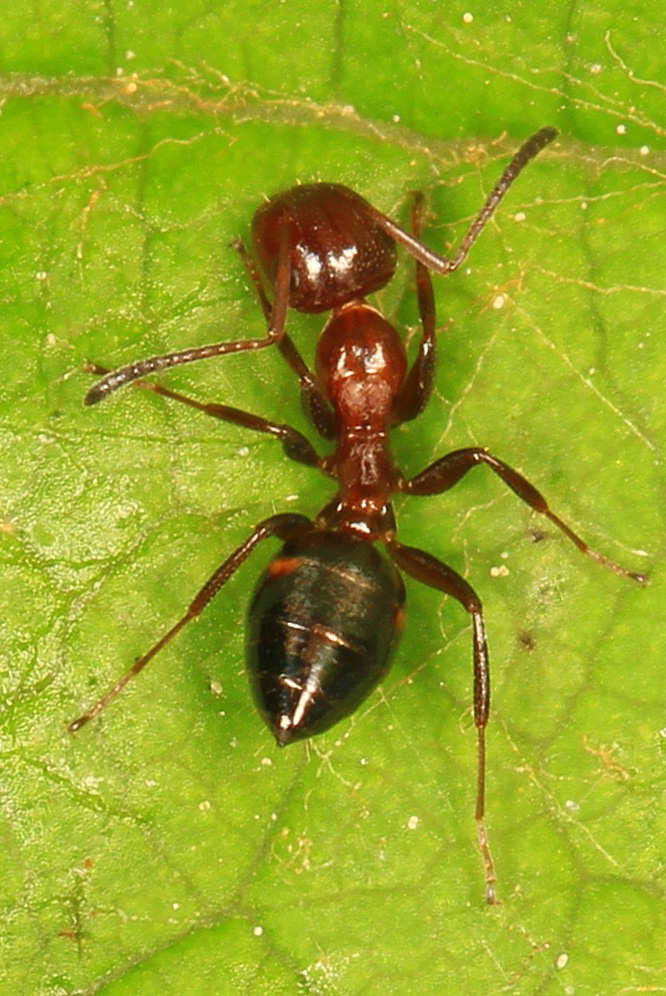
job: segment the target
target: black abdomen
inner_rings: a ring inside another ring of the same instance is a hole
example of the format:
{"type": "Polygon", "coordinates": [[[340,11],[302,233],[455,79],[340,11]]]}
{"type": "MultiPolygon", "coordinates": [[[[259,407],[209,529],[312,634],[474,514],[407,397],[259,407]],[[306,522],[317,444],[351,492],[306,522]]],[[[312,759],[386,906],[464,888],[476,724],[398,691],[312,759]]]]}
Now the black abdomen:
{"type": "Polygon", "coordinates": [[[247,668],[255,703],[280,745],[321,732],[355,710],[386,673],[401,632],[405,594],[402,579],[391,563],[371,544],[338,532],[314,530],[298,540],[287,543],[261,576],[250,604],[248,619],[247,668]]]}

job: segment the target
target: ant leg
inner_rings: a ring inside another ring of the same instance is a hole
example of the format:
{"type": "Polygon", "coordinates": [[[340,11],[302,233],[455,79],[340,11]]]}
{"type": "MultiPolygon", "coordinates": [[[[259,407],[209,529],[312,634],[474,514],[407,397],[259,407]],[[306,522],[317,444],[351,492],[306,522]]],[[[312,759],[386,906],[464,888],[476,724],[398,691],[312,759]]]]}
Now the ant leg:
{"type": "Polygon", "coordinates": [[[430,495],[443,493],[455,485],[470,469],[484,463],[496,474],[531,508],[544,515],[566,535],[582,553],[618,575],[629,578],[643,585],[648,583],[647,575],[627,569],[592,549],[550,509],[545,498],[526,478],[482,448],[474,447],[454,451],[441,458],[413,478],[402,483],[399,490],[416,495],[430,495]]]}
{"type": "Polygon", "coordinates": [[[236,570],[245,560],[261,540],[276,536],[284,542],[297,537],[312,526],[308,517],[296,514],[277,514],[258,524],[248,538],[218,567],[195,597],[184,616],[141,657],[132,666],[109,690],[106,694],[85,713],[67,726],[70,733],[74,733],[99,714],[146,665],[189,621],[197,617],[236,570]]]}
{"type": "MultiPolygon", "coordinates": [[[[431,396],[435,372],[436,360],[435,326],[436,322],[434,295],[429,271],[420,261],[416,259],[416,274],[417,296],[420,318],[423,330],[416,357],[393,404],[391,413],[392,423],[396,425],[413,419],[424,410],[431,396]]],[[[423,206],[423,194],[419,191],[415,196],[412,208],[412,229],[415,237],[420,240],[421,232],[421,217],[423,206]]]]}
{"type": "Polygon", "coordinates": [[[149,374],[204,359],[246,351],[256,351],[280,342],[285,333],[286,312],[288,307],[290,276],[289,230],[285,227],[280,239],[275,296],[266,337],[216,343],[155,356],[129,364],[109,373],[90,388],[84,399],[84,405],[96,404],[121,387],[149,374]]]}
{"type": "Polygon", "coordinates": [[[247,249],[243,240],[240,237],[229,243],[229,247],[238,253],[249,278],[253,286],[254,291],[264,314],[267,324],[271,322],[272,307],[264,289],[263,284],[256,265],[253,259],[247,249]]]}
{"type": "MultiPolygon", "coordinates": [[[[277,344],[281,354],[290,368],[298,377],[301,390],[301,401],[303,409],[316,430],[323,438],[332,439],[336,434],[336,418],[316,379],[309,369],[290,336],[285,332],[277,344]]],[[[263,287],[256,265],[240,238],[230,244],[239,254],[253,286],[267,322],[270,323],[272,309],[263,287]]]]}
{"type": "Polygon", "coordinates": [[[485,899],[488,904],[494,904],[496,900],[494,885],[496,878],[484,821],[485,799],[485,729],[488,722],[490,703],[490,683],[489,660],[481,602],[471,586],[457,573],[427,552],[390,540],[385,543],[389,554],[399,568],[415,579],[456,599],[471,616],[473,627],[474,673],[473,708],[478,740],[477,755],[477,791],[475,816],[477,823],[478,842],[485,870],[485,899]]]}
{"type": "Polygon", "coordinates": [[[466,258],[469,251],[502,199],[517,177],[529,162],[547,145],[554,140],[558,133],[557,129],[546,126],[531,136],[520,148],[504,171],[468,230],[454,256],[450,259],[431,250],[418,239],[403,229],[390,219],[371,206],[367,210],[369,215],[387,234],[430,270],[442,275],[449,273],[459,268],[466,258]]]}
{"type": "MultiPolygon", "coordinates": [[[[266,433],[279,439],[282,443],[283,451],[287,457],[297,462],[314,467],[320,467],[320,459],[310,442],[302,433],[287,424],[275,423],[261,417],[230,406],[214,403],[201,403],[192,398],[159,385],[143,380],[137,380],[132,383],[135,388],[151,391],[159,395],[185,404],[215,418],[256,431],[266,433]]],[[[88,362],[86,370],[97,375],[105,375],[108,371],[104,368],[88,362]]]]}

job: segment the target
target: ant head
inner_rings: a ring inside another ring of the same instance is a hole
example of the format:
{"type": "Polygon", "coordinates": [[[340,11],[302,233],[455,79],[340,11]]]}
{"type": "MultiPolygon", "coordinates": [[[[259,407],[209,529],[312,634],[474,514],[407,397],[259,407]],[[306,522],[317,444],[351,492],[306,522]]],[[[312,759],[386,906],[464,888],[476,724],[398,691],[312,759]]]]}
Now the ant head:
{"type": "Polygon", "coordinates": [[[336,308],[351,300],[363,297],[385,286],[392,279],[396,264],[396,244],[370,216],[368,202],[343,185],[320,183],[295,187],[271,199],[257,210],[252,223],[252,239],[255,252],[270,287],[275,288],[280,245],[287,225],[291,276],[289,303],[294,309],[308,313],[316,313],[336,308]]]}

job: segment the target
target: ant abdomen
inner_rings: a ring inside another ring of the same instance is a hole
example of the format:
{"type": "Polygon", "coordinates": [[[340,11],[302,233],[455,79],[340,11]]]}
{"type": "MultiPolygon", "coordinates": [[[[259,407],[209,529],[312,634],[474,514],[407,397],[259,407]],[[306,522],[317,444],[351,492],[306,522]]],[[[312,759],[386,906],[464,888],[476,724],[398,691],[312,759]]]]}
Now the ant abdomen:
{"type": "Polygon", "coordinates": [[[354,711],[386,675],[403,627],[405,588],[399,572],[376,546],[337,531],[314,529],[298,539],[285,544],[260,577],[248,610],[246,666],[255,704],[279,744],[285,744],[323,732],[354,711]]]}

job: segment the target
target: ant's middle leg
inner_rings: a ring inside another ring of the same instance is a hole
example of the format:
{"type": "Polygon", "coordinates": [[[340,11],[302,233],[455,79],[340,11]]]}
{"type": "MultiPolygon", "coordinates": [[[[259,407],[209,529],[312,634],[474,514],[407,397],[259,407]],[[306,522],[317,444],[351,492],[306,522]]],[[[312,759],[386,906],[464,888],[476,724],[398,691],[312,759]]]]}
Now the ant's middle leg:
{"type": "MultiPolygon", "coordinates": [[[[295,461],[313,467],[320,467],[320,458],[307,438],[297,430],[287,424],[276,423],[243,410],[216,403],[203,403],[158,384],[142,380],[135,380],[132,385],[137,388],[150,391],[159,395],[184,404],[217,419],[255,431],[266,433],[280,440],[286,456],[295,461]]],[[[87,363],[86,370],[96,375],[104,375],[108,373],[106,369],[95,364],[87,363]]]]}
{"type": "Polygon", "coordinates": [[[644,586],[648,581],[647,575],[630,570],[590,548],[579,536],[550,509],[544,496],[525,478],[512,468],[482,448],[473,447],[454,451],[439,459],[413,478],[402,482],[399,490],[415,495],[431,495],[443,493],[451,488],[473,467],[485,464],[496,474],[531,508],[544,515],[568,537],[582,553],[618,575],[629,578],[644,586]]]}

